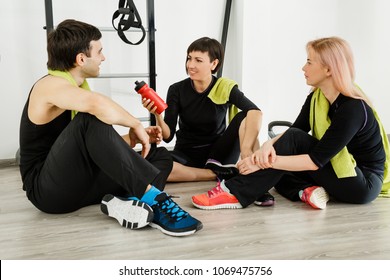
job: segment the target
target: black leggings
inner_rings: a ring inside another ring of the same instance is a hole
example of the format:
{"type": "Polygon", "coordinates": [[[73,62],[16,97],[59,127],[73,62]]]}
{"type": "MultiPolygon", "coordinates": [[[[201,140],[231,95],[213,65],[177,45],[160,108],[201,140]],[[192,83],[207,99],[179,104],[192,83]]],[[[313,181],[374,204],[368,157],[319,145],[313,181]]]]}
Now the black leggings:
{"type": "Polygon", "coordinates": [[[224,164],[235,164],[238,160],[240,153],[239,128],[242,122],[246,116],[246,112],[240,111],[242,112],[237,113],[230,123],[225,131],[217,141],[212,144],[190,148],[183,148],[175,146],[174,150],[170,153],[172,153],[173,160],[187,166],[203,168],[208,159],[214,159],[224,164]]]}
{"type": "MultiPolygon", "coordinates": [[[[274,186],[280,194],[293,201],[299,200],[298,192],[308,187],[315,185],[321,186],[335,199],[343,202],[360,204],[369,202],[375,199],[381,191],[382,185],[382,178],[377,174],[363,170],[357,167],[355,169],[358,176],[339,179],[336,175],[330,162],[320,169],[313,171],[290,172],[281,170],[271,169],[260,170],[248,175],[239,175],[225,182],[231,193],[235,195],[244,208],[254,202],[255,198],[262,195],[274,186]]],[[[305,132],[295,128],[290,128],[284,134],[274,145],[274,149],[278,155],[290,155],[307,154],[318,140],[305,132]]]]}
{"type": "Polygon", "coordinates": [[[115,195],[142,197],[148,184],[152,184],[163,191],[168,176],[171,171],[173,163],[169,152],[164,148],[156,148],[151,150],[145,160],[141,155],[133,150],[122,138],[113,127],[102,122],[92,115],[84,113],[78,113],[60,135],[52,147],[35,182],[35,186],[28,191],[28,197],[35,206],[42,211],[50,213],[66,213],[74,211],[82,207],[99,203],[104,195],[109,193],[115,195]]]}

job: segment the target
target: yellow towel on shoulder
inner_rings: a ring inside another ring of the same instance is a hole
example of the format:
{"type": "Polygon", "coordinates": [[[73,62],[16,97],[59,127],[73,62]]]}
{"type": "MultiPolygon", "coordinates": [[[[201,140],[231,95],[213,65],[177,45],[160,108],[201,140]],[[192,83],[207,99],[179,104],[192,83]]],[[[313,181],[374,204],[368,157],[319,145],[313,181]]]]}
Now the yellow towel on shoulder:
{"type": "MultiPolygon", "coordinates": [[[[319,87],[314,93],[311,100],[310,115],[310,125],[313,136],[317,139],[321,139],[330,125],[331,122],[328,116],[329,107],[330,107],[328,100],[325,97],[319,87]]],[[[347,147],[345,147],[330,160],[333,168],[338,178],[354,177],[357,175],[355,169],[356,163],[352,155],[348,152],[347,147]]]]}
{"type": "MultiPolygon", "coordinates": [[[[216,104],[225,104],[229,101],[230,93],[233,87],[238,84],[234,81],[226,78],[219,78],[216,83],[213,87],[208,95],[209,98],[216,104]]],[[[235,105],[231,105],[229,109],[229,122],[231,121],[238,112],[239,111],[237,107],[235,105]]]]}
{"type": "Polygon", "coordinates": [[[384,148],[386,155],[386,160],[384,166],[384,175],[383,184],[381,192],[379,196],[382,197],[390,197],[390,176],[389,172],[390,156],[390,152],[389,141],[386,133],[378,115],[376,111],[373,108],[373,112],[375,117],[378,122],[380,129],[380,131],[384,148]]]}
{"type": "MultiPolygon", "coordinates": [[[[78,86],[72,75],[67,71],[51,70],[49,68],[48,72],[50,75],[64,78],[65,79],[71,83],[73,85],[77,87],[78,86]]],[[[86,79],[84,81],[80,87],[82,88],[90,91],[90,88],[86,79]]],[[[74,118],[77,113],[77,111],[72,110],[72,119],[74,118]]]]}
{"type": "MultiPolygon", "coordinates": [[[[389,172],[390,160],[390,153],[389,140],[386,133],[382,123],[379,117],[379,116],[374,108],[372,108],[375,117],[378,123],[382,140],[383,145],[386,156],[384,167],[384,174],[383,185],[381,190],[380,197],[386,197],[390,198],[390,176],[389,172]]],[[[359,89],[363,92],[361,88],[360,87],[356,85],[359,89]]]]}
{"type": "MultiPolygon", "coordinates": [[[[319,139],[321,138],[330,124],[330,121],[328,117],[329,103],[319,88],[314,93],[311,101],[310,120],[310,125],[312,130],[313,136],[319,139]],[[315,125],[314,123],[315,118],[315,125]]],[[[356,163],[352,155],[348,151],[346,147],[331,159],[331,163],[339,179],[340,178],[351,177],[356,176],[355,167],[356,163]]],[[[381,197],[390,197],[390,176],[389,172],[390,160],[390,147],[388,138],[380,119],[375,109],[372,108],[375,117],[378,123],[386,156],[384,167],[384,176],[382,189],[379,195],[381,197]]]]}

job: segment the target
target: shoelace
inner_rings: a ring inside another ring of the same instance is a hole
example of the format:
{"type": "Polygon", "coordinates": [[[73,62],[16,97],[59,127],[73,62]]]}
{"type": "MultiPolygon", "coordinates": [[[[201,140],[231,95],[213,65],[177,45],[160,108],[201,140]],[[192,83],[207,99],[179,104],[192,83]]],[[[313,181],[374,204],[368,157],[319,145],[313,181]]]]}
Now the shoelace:
{"type": "Polygon", "coordinates": [[[172,200],[172,196],[167,196],[166,199],[158,203],[161,207],[161,211],[168,216],[169,216],[170,219],[177,221],[179,221],[187,217],[188,215],[188,213],[182,209],[179,205],[172,200]]]}
{"type": "Polygon", "coordinates": [[[216,187],[215,187],[207,192],[207,194],[210,198],[215,196],[222,192],[224,192],[220,185],[220,181],[218,180],[216,187]]]}

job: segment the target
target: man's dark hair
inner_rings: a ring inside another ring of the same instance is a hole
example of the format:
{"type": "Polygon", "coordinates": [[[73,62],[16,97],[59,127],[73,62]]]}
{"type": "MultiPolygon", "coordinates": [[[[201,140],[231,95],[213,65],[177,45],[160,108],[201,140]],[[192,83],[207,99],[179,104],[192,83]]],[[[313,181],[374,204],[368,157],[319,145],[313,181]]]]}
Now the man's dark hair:
{"type": "Polygon", "coordinates": [[[50,32],[48,36],[47,43],[48,60],[47,65],[48,69],[55,70],[67,71],[73,68],[75,63],[77,54],[84,53],[88,56],[90,55],[90,42],[99,40],[102,36],[101,32],[95,26],[82,22],[71,19],[67,19],[60,23],[57,28],[50,32]]]}

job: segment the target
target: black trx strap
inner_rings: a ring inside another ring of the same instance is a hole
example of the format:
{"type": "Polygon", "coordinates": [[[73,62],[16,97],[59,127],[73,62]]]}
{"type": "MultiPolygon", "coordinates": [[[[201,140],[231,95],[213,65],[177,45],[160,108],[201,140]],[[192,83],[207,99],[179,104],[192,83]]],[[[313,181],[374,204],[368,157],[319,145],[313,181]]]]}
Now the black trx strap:
{"type": "Polygon", "coordinates": [[[142,22],[138,12],[132,0],[119,0],[118,10],[114,12],[112,19],[112,24],[116,31],[117,30],[119,36],[125,43],[133,45],[137,45],[141,43],[144,39],[146,34],[144,27],[142,26],[142,22]],[[142,37],[137,43],[133,43],[126,38],[124,31],[128,30],[131,27],[140,28],[142,32],[142,37]],[[117,27],[113,21],[120,16],[121,16],[117,25],[117,27]]]}

